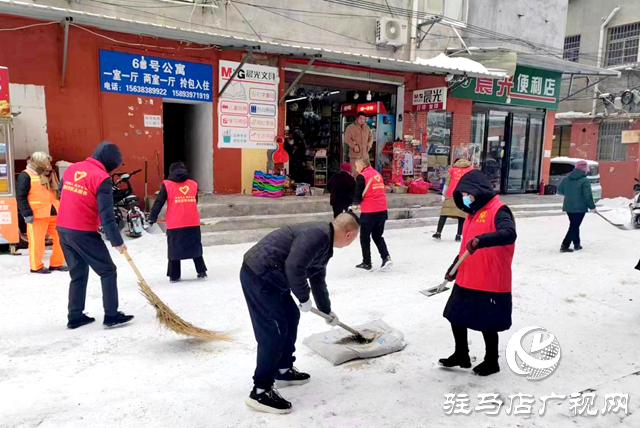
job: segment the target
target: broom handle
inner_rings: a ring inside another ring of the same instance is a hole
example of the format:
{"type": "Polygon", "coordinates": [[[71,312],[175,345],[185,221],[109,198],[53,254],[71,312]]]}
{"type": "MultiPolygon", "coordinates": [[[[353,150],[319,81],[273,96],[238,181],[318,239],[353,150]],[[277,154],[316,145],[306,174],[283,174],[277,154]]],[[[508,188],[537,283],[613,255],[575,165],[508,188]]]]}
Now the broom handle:
{"type": "MultiPolygon", "coordinates": [[[[454,265],[449,273],[449,275],[455,275],[463,261],[470,255],[469,251],[465,251],[463,254],[454,265]]],[[[446,278],[438,288],[438,290],[441,291],[446,287],[449,282],[446,278]]]]}
{"type": "Polygon", "coordinates": [[[135,273],[138,279],[141,283],[146,284],[146,282],[142,276],[142,275],[133,261],[127,250],[126,249],[122,252],[128,262],[135,273]]]}
{"type": "MultiPolygon", "coordinates": [[[[323,318],[328,321],[332,321],[333,319],[332,317],[324,313],[313,307],[312,306],[311,311],[311,312],[323,318]]],[[[361,333],[354,329],[346,325],[339,321],[338,326],[339,326],[344,329],[357,336],[361,336],[361,333]]]]}

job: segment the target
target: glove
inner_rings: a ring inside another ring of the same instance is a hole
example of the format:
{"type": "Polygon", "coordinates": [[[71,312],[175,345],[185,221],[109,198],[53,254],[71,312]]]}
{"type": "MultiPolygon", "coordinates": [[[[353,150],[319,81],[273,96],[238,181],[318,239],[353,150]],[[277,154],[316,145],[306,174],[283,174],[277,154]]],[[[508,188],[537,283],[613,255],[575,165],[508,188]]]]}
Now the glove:
{"type": "Polygon", "coordinates": [[[473,254],[478,248],[479,243],[479,239],[478,238],[474,238],[470,240],[469,240],[466,245],[466,250],[471,254],[473,254]]]}
{"type": "Polygon", "coordinates": [[[445,195],[443,194],[441,197],[441,201],[444,202],[446,199],[445,195]]]}
{"type": "Polygon", "coordinates": [[[29,224],[33,224],[34,220],[34,217],[32,216],[26,216],[28,217],[24,217],[25,223],[29,224]]]}
{"type": "Polygon", "coordinates": [[[329,325],[333,327],[337,326],[339,322],[338,316],[332,311],[327,315],[333,318],[332,319],[332,320],[325,319],[325,322],[329,325]]]}
{"type": "Polygon", "coordinates": [[[299,304],[298,306],[301,312],[302,312],[306,313],[310,311],[312,307],[312,304],[311,299],[306,300],[308,301],[299,304]]]}
{"type": "Polygon", "coordinates": [[[445,280],[449,282],[451,282],[455,281],[456,277],[456,275],[451,275],[448,271],[445,275],[445,280]]]}
{"type": "Polygon", "coordinates": [[[349,208],[349,210],[355,212],[355,211],[360,210],[360,205],[351,205],[349,208]]]}

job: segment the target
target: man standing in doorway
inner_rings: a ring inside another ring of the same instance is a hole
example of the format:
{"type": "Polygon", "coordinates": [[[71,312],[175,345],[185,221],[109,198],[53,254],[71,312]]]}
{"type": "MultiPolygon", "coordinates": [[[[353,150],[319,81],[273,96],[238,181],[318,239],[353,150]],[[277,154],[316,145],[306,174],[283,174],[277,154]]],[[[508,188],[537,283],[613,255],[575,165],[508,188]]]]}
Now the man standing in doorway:
{"type": "Polygon", "coordinates": [[[356,186],[354,200],[354,205],[360,205],[361,211],[360,223],[361,229],[360,238],[363,257],[363,262],[355,267],[367,270],[372,270],[370,243],[372,237],[382,259],[381,269],[391,268],[392,262],[383,235],[386,221],[388,217],[384,182],[381,174],[371,167],[368,157],[359,157],[355,163],[356,169],[359,174],[356,179],[356,186]]]}
{"type": "Polygon", "coordinates": [[[356,122],[348,126],[345,132],[345,141],[349,148],[349,157],[351,165],[352,173],[355,177],[359,176],[355,165],[357,158],[364,157],[368,159],[368,154],[373,144],[373,135],[370,128],[366,123],[366,114],[359,112],[356,118],[356,122]]]}

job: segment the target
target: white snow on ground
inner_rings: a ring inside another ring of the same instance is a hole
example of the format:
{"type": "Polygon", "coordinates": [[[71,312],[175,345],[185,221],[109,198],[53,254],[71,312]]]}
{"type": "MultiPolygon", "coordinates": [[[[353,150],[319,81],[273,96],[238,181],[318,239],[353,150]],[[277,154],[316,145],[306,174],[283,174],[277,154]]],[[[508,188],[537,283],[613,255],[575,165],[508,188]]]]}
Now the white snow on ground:
{"type": "Polygon", "coordinates": [[[624,197],[616,197],[618,198],[607,199],[603,199],[597,202],[597,209],[608,219],[617,224],[631,225],[631,212],[629,206],[632,200],[624,197]]]}
{"type": "MultiPolygon", "coordinates": [[[[440,283],[459,247],[453,242],[454,226],[446,226],[443,243],[431,240],[432,228],[393,230],[386,234],[395,265],[390,272],[361,272],[352,267],[361,260],[358,245],[337,251],[329,266],[328,278],[334,310],[349,325],[380,318],[405,333],[408,344],[404,351],[376,359],[355,362],[335,367],[300,344],[296,366],[312,375],[312,383],[280,390],[294,404],[294,413],[283,416],[261,414],[246,408],[244,401],[250,391],[256,346],[238,278],[242,255],[250,244],[205,248],[205,257],[210,270],[210,281],[169,284],[165,274],[165,249],[163,236],[147,236],[129,244],[132,255],[148,281],[162,299],[187,320],[203,327],[233,331],[234,344],[201,343],[177,336],[157,326],[153,310],[137,292],[134,276],[122,256],[114,254],[119,270],[121,310],[137,315],[133,323],[111,331],[102,329],[100,281],[91,274],[86,310],[99,321],[74,331],[65,330],[68,276],[60,273],[45,277],[28,274],[28,258],[0,255],[0,299],[4,305],[0,318],[0,426],[5,427],[337,427],[341,428],[414,427],[640,427],[638,376],[623,377],[640,369],[640,272],[633,270],[639,256],[637,231],[620,231],[593,215],[587,215],[582,230],[584,251],[571,254],[559,254],[559,245],[568,225],[566,217],[520,219],[514,269],[514,327],[501,335],[501,372],[488,378],[473,377],[468,370],[443,370],[436,361],[454,351],[450,328],[442,313],[448,294],[427,298],[417,291],[440,283]],[[542,326],[557,335],[563,352],[559,369],[546,380],[532,382],[511,373],[503,357],[508,337],[524,326],[542,326]],[[497,392],[508,403],[508,395],[520,393],[536,395],[533,416],[507,416],[505,406],[497,418],[474,412],[471,416],[446,416],[442,408],[445,393],[468,393],[477,406],[477,394],[497,392]],[[598,409],[602,409],[604,393],[629,392],[630,415],[571,416],[568,401],[550,405],[546,416],[539,416],[540,396],[570,393],[596,388],[598,409]]],[[[311,314],[302,314],[298,339],[328,329],[324,322],[311,314]]],[[[480,333],[469,332],[471,354],[480,362],[485,351],[480,333]]],[[[184,265],[184,278],[194,278],[194,268],[184,265]]]]}

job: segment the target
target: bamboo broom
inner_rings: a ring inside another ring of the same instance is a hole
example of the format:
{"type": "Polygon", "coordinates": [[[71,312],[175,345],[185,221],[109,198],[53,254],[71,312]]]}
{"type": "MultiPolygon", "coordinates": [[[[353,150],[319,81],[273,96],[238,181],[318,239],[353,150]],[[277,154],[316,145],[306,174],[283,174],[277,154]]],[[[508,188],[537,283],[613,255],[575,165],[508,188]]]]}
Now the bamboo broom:
{"type": "Polygon", "coordinates": [[[178,334],[199,339],[206,341],[233,341],[228,333],[208,330],[197,327],[181,318],[156,295],[146,282],[126,249],[123,252],[126,259],[137,276],[141,293],[156,310],[156,316],[161,325],[162,325],[178,334]]]}

